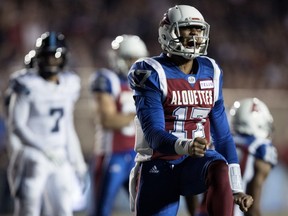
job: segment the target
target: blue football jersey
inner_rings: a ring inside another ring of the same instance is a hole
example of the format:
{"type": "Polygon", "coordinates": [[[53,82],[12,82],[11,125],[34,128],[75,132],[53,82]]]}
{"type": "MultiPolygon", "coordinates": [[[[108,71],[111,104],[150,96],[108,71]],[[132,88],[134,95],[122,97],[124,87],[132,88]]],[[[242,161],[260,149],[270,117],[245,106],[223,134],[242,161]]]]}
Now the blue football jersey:
{"type": "MultiPolygon", "coordinates": [[[[161,54],[160,56],[139,60],[132,66],[128,75],[130,85],[134,92],[134,96],[137,112],[137,117],[141,123],[138,125],[143,132],[145,138],[140,142],[136,140],[136,151],[146,158],[160,158],[170,160],[176,160],[184,156],[177,155],[174,148],[175,142],[178,138],[184,138],[191,139],[197,137],[202,137],[210,141],[211,136],[216,149],[220,153],[227,159],[228,163],[238,163],[234,142],[231,135],[225,111],[222,89],[222,71],[213,59],[206,57],[198,57],[193,60],[198,62],[198,70],[190,74],[186,74],[173,64],[165,54],[161,54]]],[[[141,137],[137,128],[138,137],[141,137]]]]}
{"type": "Polygon", "coordinates": [[[234,140],[236,144],[238,157],[241,167],[242,174],[244,179],[248,175],[252,177],[254,173],[254,160],[256,159],[261,160],[274,166],[278,163],[278,155],[277,150],[270,139],[257,138],[257,137],[249,135],[240,135],[240,134],[234,136],[234,140]]]}

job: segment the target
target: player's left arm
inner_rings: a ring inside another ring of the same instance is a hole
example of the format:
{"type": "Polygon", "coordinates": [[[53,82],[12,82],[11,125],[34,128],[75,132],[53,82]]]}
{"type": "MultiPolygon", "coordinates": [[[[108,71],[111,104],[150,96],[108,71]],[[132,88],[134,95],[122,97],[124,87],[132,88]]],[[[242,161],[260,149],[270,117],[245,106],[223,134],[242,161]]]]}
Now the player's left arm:
{"type": "Polygon", "coordinates": [[[87,167],[84,158],[79,138],[75,128],[74,119],[74,113],[75,105],[77,101],[80,96],[80,88],[81,90],[80,82],[80,78],[75,75],[71,75],[69,80],[71,84],[71,87],[72,91],[70,96],[71,102],[70,106],[68,108],[67,106],[66,115],[66,121],[65,123],[67,127],[67,146],[69,158],[71,162],[74,167],[77,174],[81,176],[85,175],[87,171],[87,167]]]}
{"type": "Polygon", "coordinates": [[[86,173],[87,169],[82,150],[81,146],[80,141],[75,128],[74,123],[73,113],[72,112],[68,118],[67,116],[67,123],[66,121],[67,127],[67,141],[68,139],[67,145],[69,158],[72,164],[75,169],[75,171],[81,175],[86,173]]]}
{"type": "Polygon", "coordinates": [[[9,105],[9,112],[8,119],[10,131],[11,135],[14,134],[19,138],[24,145],[29,146],[41,151],[45,151],[44,150],[43,144],[42,146],[43,141],[42,137],[32,131],[31,130],[27,125],[28,120],[30,115],[30,102],[29,95],[22,91],[17,93],[15,92],[12,93],[11,98],[9,105]]]}

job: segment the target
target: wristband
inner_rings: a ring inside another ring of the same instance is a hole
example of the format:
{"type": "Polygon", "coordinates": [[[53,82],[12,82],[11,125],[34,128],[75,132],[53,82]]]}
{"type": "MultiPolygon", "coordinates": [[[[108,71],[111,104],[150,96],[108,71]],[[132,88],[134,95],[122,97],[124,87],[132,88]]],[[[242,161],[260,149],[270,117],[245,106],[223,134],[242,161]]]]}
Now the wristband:
{"type": "Polygon", "coordinates": [[[235,164],[228,164],[229,172],[228,170],[229,175],[230,187],[231,185],[232,192],[233,194],[241,192],[244,192],[242,185],[242,181],[241,172],[239,164],[233,163],[235,164]]]}
{"type": "Polygon", "coordinates": [[[184,139],[178,138],[175,143],[174,149],[175,147],[175,152],[179,155],[189,155],[189,148],[193,143],[194,139],[184,139]]]}

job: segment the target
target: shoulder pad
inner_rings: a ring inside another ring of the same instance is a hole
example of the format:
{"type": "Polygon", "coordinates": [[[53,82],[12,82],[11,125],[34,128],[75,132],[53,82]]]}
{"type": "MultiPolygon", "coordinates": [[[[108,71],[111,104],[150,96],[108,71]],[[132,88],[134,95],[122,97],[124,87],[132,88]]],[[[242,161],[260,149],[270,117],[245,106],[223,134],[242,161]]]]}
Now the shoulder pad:
{"type": "Polygon", "coordinates": [[[15,79],[13,80],[12,80],[10,84],[11,86],[11,87],[15,93],[28,95],[30,92],[30,91],[26,86],[26,85],[20,82],[16,79],[15,79]]]}
{"type": "Polygon", "coordinates": [[[102,68],[98,70],[92,75],[90,85],[90,90],[93,92],[99,91],[104,92],[112,92],[112,88],[116,88],[118,85],[119,84],[120,86],[120,81],[118,75],[114,72],[110,70],[105,68],[102,68]],[[112,85],[113,82],[113,87],[112,85]]]}
{"type": "Polygon", "coordinates": [[[23,69],[16,71],[11,74],[9,78],[9,80],[13,80],[25,75],[26,74],[28,70],[26,69],[23,69]]]}

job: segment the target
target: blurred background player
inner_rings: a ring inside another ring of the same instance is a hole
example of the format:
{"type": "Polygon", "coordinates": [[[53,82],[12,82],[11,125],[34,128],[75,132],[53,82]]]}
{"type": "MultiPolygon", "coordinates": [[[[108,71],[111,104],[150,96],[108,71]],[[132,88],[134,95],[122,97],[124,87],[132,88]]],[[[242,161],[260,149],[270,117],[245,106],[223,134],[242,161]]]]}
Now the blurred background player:
{"type": "MultiPolygon", "coordinates": [[[[86,172],[86,165],[83,157],[79,140],[74,127],[73,116],[74,107],[80,93],[80,78],[73,72],[69,71],[64,68],[67,62],[67,54],[68,52],[64,35],[60,33],[52,32],[46,32],[39,37],[36,42],[35,52],[35,71],[28,70],[22,75],[18,76],[14,79],[13,90],[9,104],[8,126],[9,130],[9,137],[17,137],[21,142],[21,150],[13,152],[8,169],[9,181],[12,194],[15,198],[15,208],[14,215],[28,216],[39,216],[41,211],[43,197],[44,196],[46,213],[50,215],[59,215],[72,216],[73,208],[73,194],[75,185],[71,185],[72,180],[75,172],[78,177],[82,179],[86,172]]],[[[14,139],[10,139],[11,144],[13,145],[14,139]]]]}
{"type": "Polygon", "coordinates": [[[261,214],[260,203],[263,186],[271,170],[277,163],[277,151],[272,142],[273,122],[273,118],[266,104],[257,98],[247,98],[237,101],[235,101],[229,112],[232,131],[237,148],[243,179],[243,185],[246,192],[252,196],[255,201],[247,213],[243,214],[236,205],[234,211],[234,216],[241,216],[245,215],[254,216],[260,216],[261,214]]]}
{"type": "MultiPolygon", "coordinates": [[[[239,158],[241,170],[243,178],[243,187],[248,195],[249,194],[253,197],[254,201],[253,205],[249,209],[247,213],[241,212],[238,206],[235,205],[234,210],[234,216],[261,216],[261,211],[260,207],[261,195],[264,184],[271,170],[277,163],[277,149],[272,145],[273,122],[273,118],[267,105],[262,101],[257,98],[246,98],[241,100],[236,100],[233,104],[228,113],[228,118],[230,122],[230,126],[237,149],[237,153],[239,158]]],[[[205,194],[200,206],[195,215],[200,216],[208,216],[205,204],[205,194]]],[[[192,202],[190,202],[190,206],[194,206],[192,202]]]]}
{"type": "Polygon", "coordinates": [[[127,198],[129,193],[128,188],[129,175],[130,171],[134,165],[134,160],[135,154],[134,149],[135,137],[134,118],[136,112],[132,92],[128,84],[127,75],[131,65],[139,58],[146,57],[148,53],[145,43],[136,35],[128,35],[124,34],[116,37],[111,43],[112,49],[108,58],[111,69],[102,68],[98,70],[93,74],[91,84],[91,89],[94,95],[96,107],[95,117],[99,119],[96,123],[96,129],[95,160],[92,165],[93,169],[92,172],[94,185],[92,211],[89,215],[106,216],[111,215],[115,199],[119,191],[123,186],[127,193],[127,198]]]}

